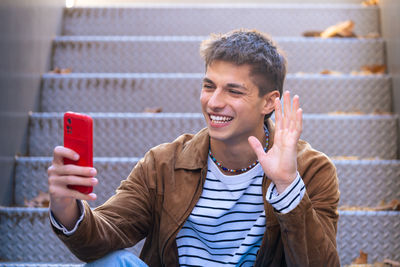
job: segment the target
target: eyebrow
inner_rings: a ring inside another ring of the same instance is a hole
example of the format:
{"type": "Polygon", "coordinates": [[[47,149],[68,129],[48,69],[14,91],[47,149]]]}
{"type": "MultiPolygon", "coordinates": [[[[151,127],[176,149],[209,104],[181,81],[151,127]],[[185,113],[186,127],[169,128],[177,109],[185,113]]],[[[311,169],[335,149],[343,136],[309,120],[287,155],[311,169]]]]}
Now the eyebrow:
{"type": "MultiPolygon", "coordinates": [[[[246,87],[240,84],[234,83],[227,83],[225,87],[234,88],[238,88],[244,90],[249,90],[246,87]]],[[[203,82],[205,83],[209,83],[214,84],[214,82],[208,78],[203,78],[203,82]]]]}

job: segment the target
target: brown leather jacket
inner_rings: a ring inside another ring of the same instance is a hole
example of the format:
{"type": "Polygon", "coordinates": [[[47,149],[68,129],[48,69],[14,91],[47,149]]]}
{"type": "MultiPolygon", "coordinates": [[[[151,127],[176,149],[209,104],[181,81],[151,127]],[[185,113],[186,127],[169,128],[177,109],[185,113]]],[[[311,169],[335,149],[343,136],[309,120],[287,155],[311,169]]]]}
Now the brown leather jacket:
{"type": "MultiPolygon", "coordinates": [[[[136,165],[126,180],[122,181],[117,193],[101,206],[92,211],[85,202],[85,216],[75,233],[68,237],[55,230],[59,237],[78,258],[84,261],[91,261],[101,257],[111,251],[132,246],[142,239],[147,238],[140,256],[149,266],[179,266],[179,261],[175,238],[200,197],[207,172],[207,162],[209,143],[209,136],[206,128],[195,135],[182,135],[172,143],[160,145],[150,150],[136,165]]],[[[337,207],[339,199],[338,182],[334,165],[325,155],[312,149],[305,141],[298,141],[298,170],[306,186],[306,193],[297,207],[287,214],[276,213],[269,203],[264,200],[266,215],[266,231],[254,266],[340,266],[336,246],[336,236],[338,216],[337,207]]],[[[274,129],[271,120],[267,124],[270,134],[270,147],[273,142],[274,129]]],[[[264,177],[263,190],[265,196],[270,180],[264,177]]]]}

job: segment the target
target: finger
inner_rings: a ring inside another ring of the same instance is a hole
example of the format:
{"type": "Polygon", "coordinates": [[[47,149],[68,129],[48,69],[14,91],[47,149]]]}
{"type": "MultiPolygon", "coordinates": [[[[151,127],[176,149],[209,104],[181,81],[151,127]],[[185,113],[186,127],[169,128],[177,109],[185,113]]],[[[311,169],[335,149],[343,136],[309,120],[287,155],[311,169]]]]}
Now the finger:
{"type": "Polygon", "coordinates": [[[275,100],[275,127],[276,131],[279,131],[282,127],[282,108],[281,103],[279,98],[277,97],[275,100]]]}
{"type": "Polygon", "coordinates": [[[248,141],[251,147],[255,153],[258,159],[260,160],[265,154],[264,148],[263,147],[259,140],[255,137],[254,136],[250,136],[248,139],[248,141]]]}
{"type": "Polygon", "coordinates": [[[290,120],[291,102],[290,97],[290,93],[289,91],[285,91],[284,96],[284,104],[283,102],[284,114],[283,127],[284,129],[288,129],[289,127],[290,120]]]}
{"type": "Polygon", "coordinates": [[[96,186],[98,183],[98,179],[94,177],[89,178],[85,178],[74,176],[62,176],[58,181],[62,183],[60,184],[67,185],[72,185],[85,186],[89,187],[96,186]]]}
{"type": "Polygon", "coordinates": [[[97,197],[98,196],[94,193],[85,194],[73,189],[70,189],[66,187],[58,187],[51,191],[50,194],[53,199],[62,198],[70,198],[84,200],[88,201],[92,201],[96,199],[97,197]]]}
{"type": "Polygon", "coordinates": [[[56,175],[60,176],[71,175],[86,177],[93,177],[97,175],[97,170],[94,168],[90,167],[86,167],[70,164],[66,165],[53,165],[49,167],[48,172],[49,176],[52,175],[56,175]]]}
{"type": "Polygon", "coordinates": [[[297,117],[296,122],[297,120],[296,125],[296,129],[298,133],[298,137],[299,139],[302,131],[303,118],[302,115],[302,110],[300,107],[297,111],[296,115],[297,117]]]}
{"type": "Polygon", "coordinates": [[[297,112],[299,108],[299,96],[297,95],[295,95],[293,99],[293,104],[290,117],[290,131],[293,131],[297,129],[297,112]]]}
{"type": "Polygon", "coordinates": [[[299,96],[297,95],[296,94],[293,98],[293,102],[291,114],[292,118],[292,120],[296,120],[297,116],[296,118],[297,110],[298,110],[300,105],[299,100],[299,96]]]}
{"type": "Polygon", "coordinates": [[[98,179],[94,177],[90,177],[90,178],[86,177],[72,176],[73,175],[67,176],[61,176],[53,175],[48,178],[49,190],[54,187],[66,187],[69,185],[73,185],[90,186],[88,187],[96,186],[98,183],[98,179]]]}
{"type": "Polygon", "coordinates": [[[56,146],[53,152],[53,164],[59,165],[63,165],[64,163],[64,158],[67,158],[75,161],[79,159],[79,154],[72,150],[68,148],[61,146],[56,146]]]}

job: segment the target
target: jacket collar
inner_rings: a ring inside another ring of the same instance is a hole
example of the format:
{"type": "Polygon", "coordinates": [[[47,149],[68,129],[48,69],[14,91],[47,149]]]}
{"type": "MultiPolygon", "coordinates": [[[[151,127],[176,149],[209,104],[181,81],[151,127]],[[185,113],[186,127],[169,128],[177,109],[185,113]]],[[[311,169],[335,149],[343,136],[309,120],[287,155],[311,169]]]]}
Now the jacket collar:
{"type": "MultiPolygon", "coordinates": [[[[200,169],[207,165],[209,146],[209,136],[208,129],[204,128],[194,135],[191,140],[183,144],[183,148],[176,161],[175,165],[175,169],[187,169],[191,170],[200,169]]],[[[268,150],[272,147],[274,138],[274,133],[275,128],[273,123],[271,119],[268,119],[265,124],[269,132],[269,141],[268,150]]]]}

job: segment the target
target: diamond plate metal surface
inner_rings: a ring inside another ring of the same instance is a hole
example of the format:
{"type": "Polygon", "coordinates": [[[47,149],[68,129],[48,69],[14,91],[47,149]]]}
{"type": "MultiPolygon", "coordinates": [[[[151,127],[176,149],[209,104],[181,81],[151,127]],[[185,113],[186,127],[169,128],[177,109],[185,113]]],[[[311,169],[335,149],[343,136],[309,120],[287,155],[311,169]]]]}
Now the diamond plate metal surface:
{"type": "MultiPolygon", "coordinates": [[[[28,157],[24,158],[17,158],[15,180],[15,191],[19,193],[15,195],[16,206],[24,206],[24,199],[29,200],[37,196],[39,190],[46,192],[48,192],[47,168],[51,165],[52,158],[46,157],[28,157]]],[[[89,202],[92,208],[100,205],[106,201],[110,197],[115,194],[115,191],[122,180],[126,179],[138,160],[138,158],[111,158],[94,158],[94,167],[98,172],[97,176],[99,183],[94,189],[97,195],[97,200],[89,202]]]]}
{"type": "Polygon", "coordinates": [[[350,264],[353,260],[359,256],[359,251],[362,250],[368,254],[368,262],[371,263],[378,261],[382,262],[385,259],[400,260],[400,212],[373,212],[351,211],[340,211],[337,239],[337,245],[338,251],[342,265],[350,264]]]}
{"type": "MultiPolygon", "coordinates": [[[[39,262],[49,262],[60,263],[64,262],[73,263],[80,263],[65,247],[55,236],[50,228],[48,217],[48,210],[44,208],[33,209],[31,208],[0,208],[0,240],[1,244],[6,244],[0,247],[0,257],[5,260],[39,262]]],[[[342,264],[349,264],[358,254],[360,249],[366,251],[371,262],[388,258],[395,260],[400,260],[399,255],[400,247],[400,212],[358,212],[340,211],[337,242],[340,258],[342,264]]],[[[142,245],[141,242],[129,250],[138,255],[142,245]]]]}
{"type": "Polygon", "coordinates": [[[348,5],[287,4],[248,4],[234,5],[230,4],[210,5],[172,5],[167,6],[137,7],[121,7],[77,8],[65,9],[62,34],[67,35],[207,35],[211,33],[225,32],[238,28],[258,29],[274,36],[300,36],[306,30],[322,30],[339,22],[351,19],[355,22],[355,32],[361,36],[371,32],[379,32],[379,10],[376,6],[366,8],[359,5],[348,5]]]}
{"type": "Polygon", "coordinates": [[[382,201],[389,202],[395,199],[400,199],[400,161],[396,160],[334,160],[334,163],[337,169],[337,174],[339,179],[340,199],[339,205],[359,206],[364,207],[377,207],[382,201]]]}
{"type": "MultiPolygon", "coordinates": [[[[161,107],[163,112],[201,112],[199,99],[203,74],[199,73],[187,74],[112,74],[98,73],[96,74],[71,74],[67,75],[53,74],[44,74],[40,103],[42,112],[64,112],[68,110],[78,110],[82,112],[142,112],[147,108],[161,107]]],[[[284,90],[290,90],[293,95],[297,93],[300,97],[302,108],[305,113],[325,113],[337,111],[360,111],[366,113],[377,111],[391,112],[391,78],[386,75],[356,76],[349,75],[333,76],[313,74],[296,75],[288,74],[284,86],[284,90]]]]}
{"type": "MultiPolygon", "coordinates": [[[[125,157],[140,157],[152,147],[165,142],[170,142],[183,133],[194,133],[205,126],[203,115],[199,113],[162,113],[158,114],[134,113],[91,113],[94,120],[94,157],[101,157],[105,156],[112,157],[120,156],[125,157]]],[[[395,159],[397,143],[397,117],[390,115],[366,115],[360,116],[338,115],[314,115],[304,114],[302,139],[307,141],[315,148],[331,156],[355,156],[363,158],[377,157],[383,159],[395,159]]],[[[31,156],[50,156],[55,146],[62,144],[62,113],[35,113],[30,116],[29,137],[29,152],[31,156]]]]}
{"type": "MultiPolygon", "coordinates": [[[[185,36],[123,36],[105,37],[89,36],[81,37],[57,37],[53,43],[54,52],[52,60],[52,67],[71,68],[73,72],[83,72],[87,73],[100,72],[112,72],[125,73],[129,72],[172,73],[191,73],[204,72],[204,64],[199,55],[199,44],[205,37],[185,36]]],[[[384,40],[378,39],[334,38],[330,39],[310,38],[281,37],[275,39],[286,53],[288,60],[288,72],[319,72],[325,69],[340,71],[349,73],[354,70],[360,70],[363,65],[384,64],[384,40]]]]}
{"type": "MultiPolygon", "coordinates": [[[[52,231],[48,217],[48,208],[10,208],[0,207],[0,244],[0,258],[6,261],[45,262],[52,263],[61,263],[65,262],[72,263],[78,263],[80,262],[64,245],[56,236],[52,231]]],[[[128,249],[137,255],[143,244],[141,241],[134,247],[128,249]]]]}
{"type": "MultiPolygon", "coordinates": [[[[362,206],[375,207],[383,200],[388,202],[394,199],[400,199],[400,161],[396,160],[335,160],[334,163],[337,169],[339,180],[339,188],[341,193],[339,205],[362,206]],[[374,194],[366,194],[372,190],[374,194]]],[[[15,190],[19,193],[15,195],[16,205],[23,206],[25,198],[29,200],[35,197],[39,190],[44,191],[48,191],[47,176],[47,168],[51,165],[51,157],[25,157],[16,159],[15,190]]],[[[103,203],[115,193],[115,189],[119,186],[121,180],[126,178],[138,160],[138,158],[111,158],[94,158],[94,166],[98,172],[99,183],[94,189],[98,197],[96,201],[90,202],[91,207],[95,207],[103,203]]]]}

